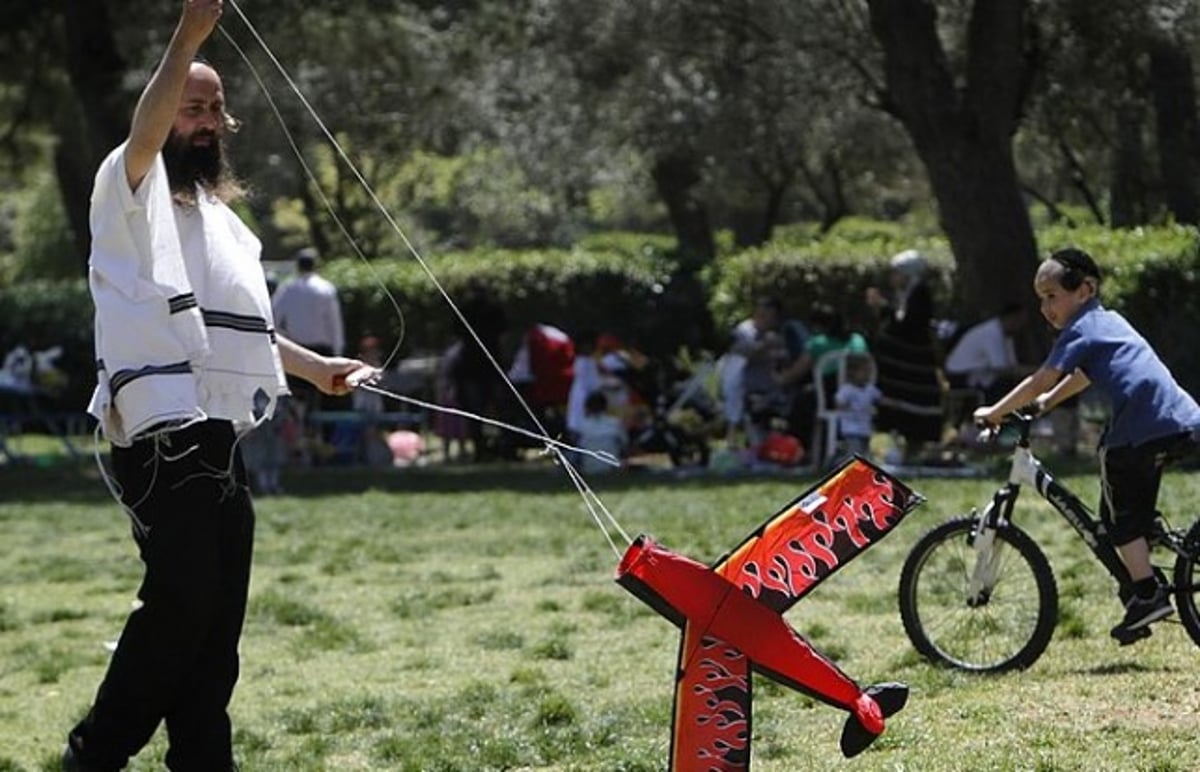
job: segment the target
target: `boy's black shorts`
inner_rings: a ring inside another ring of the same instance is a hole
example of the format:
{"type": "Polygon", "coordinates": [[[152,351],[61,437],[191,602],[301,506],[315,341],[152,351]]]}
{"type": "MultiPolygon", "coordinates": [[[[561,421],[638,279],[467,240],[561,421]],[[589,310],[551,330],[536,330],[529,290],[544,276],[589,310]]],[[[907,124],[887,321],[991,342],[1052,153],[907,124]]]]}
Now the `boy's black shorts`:
{"type": "Polygon", "coordinates": [[[1155,516],[1157,500],[1164,466],[1172,461],[1200,450],[1200,437],[1195,433],[1181,433],[1153,440],[1137,446],[1101,447],[1099,451],[1101,482],[1100,516],[1106,526],[1115,545],[1120,546],[1148,535],[1155,516]]]}

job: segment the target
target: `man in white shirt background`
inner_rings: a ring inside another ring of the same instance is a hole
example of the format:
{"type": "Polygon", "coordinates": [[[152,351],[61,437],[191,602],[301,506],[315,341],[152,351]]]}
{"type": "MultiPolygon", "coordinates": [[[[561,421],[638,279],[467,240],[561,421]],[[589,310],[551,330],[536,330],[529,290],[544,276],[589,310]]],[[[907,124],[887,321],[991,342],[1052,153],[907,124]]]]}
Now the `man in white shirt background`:
{"type": "Polygon", "coordinates": [[[1009,303],[1003,307],[1000,314],[977,324],[968,329],[951,349],[942,367],[952,388],[979,390],[986,405],[993,402],[1005,393],[1033,368],[1019,364],[1016,354],[1013,337],[1026,325],[1025,307],[1017,303],[1009,303]]]}
{"type": "Polygon", "coordinates": [[[320,354],[338,356],[344,355],[345,335],[341,309],[336,287],[316,272],[318,252],[310,246],[296,252],[294,256],[297,274],[278,288],[271,300],[276,328],[290,339],[320,354]]]}
{"type": "MultiPolygon", "coordinates": [[[[276,328],[281,334],[313,351],[326,356],[342,356],[345,348],[345,333],[340,303],[335,285],[317,273],[318,251],[311,247],[306,247],[293,254],[297,274],[279,286],[272,297],[272,309],[276,328]]],[[[321,409],[349,408],[345,399],[329,399],[300,379],[288,378],[289,391],[300,401],[304,414],[321,409]]]]}

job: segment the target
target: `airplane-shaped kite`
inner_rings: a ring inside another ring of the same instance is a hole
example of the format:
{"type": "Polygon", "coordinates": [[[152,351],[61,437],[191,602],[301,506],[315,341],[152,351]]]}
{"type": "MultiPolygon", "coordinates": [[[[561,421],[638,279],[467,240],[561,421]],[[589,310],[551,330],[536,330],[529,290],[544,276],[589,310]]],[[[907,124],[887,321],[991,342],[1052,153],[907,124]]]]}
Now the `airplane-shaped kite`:
{"type": "Polygon", "coordinates": [[[737,548],[709,567],[665,549],[643,534],[626,551],[616,573],[617,582],[682,629],[676,682],[669,769],[673,772],[740,772],[750,768],[751,722],[751,670],[850,713],[841,736],[841,750],[847,758],[862,752],[884,729],[884,719],[905,706],[908,687],[894,682],[862,688],[786,623],[782,614],[832,573],[891,530],[903,517],[925,499],[885,472],[855,455],[756,529],[737,548]]]}

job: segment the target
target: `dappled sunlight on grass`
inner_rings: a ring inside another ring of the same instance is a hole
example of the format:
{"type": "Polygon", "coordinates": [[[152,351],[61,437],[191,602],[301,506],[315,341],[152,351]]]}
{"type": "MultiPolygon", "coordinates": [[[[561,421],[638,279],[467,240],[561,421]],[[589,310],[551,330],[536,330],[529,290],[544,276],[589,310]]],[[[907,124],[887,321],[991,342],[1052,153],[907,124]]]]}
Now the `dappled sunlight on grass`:
{"type": "MultiPolygon", "coordinates": [[[[659,772],[666,762],[679,631],[611,581],[617,558],[568,485],[551,474],[440,477],[417,471],[373,477],[317,471],[287,488],[294,494],[260,500],[255,564],[243,650],[243,677],[231,706],[238,757],[245,772],[308,770],[551,770],[659,772]]],[[[1123,650],[1106,633],[1120,611],[1111,584],[1066,525],[1039,507],[1022,508],[1017,519],[1046,548],[1062,591],[1060,624],[1046,654],[1029,671],[979,678],[929,665],[915,655],[903,632],[895,602],[900,564],[922,532],[987,500],[997,481],[911,480],[929,501],[871,550],[832,577],[787,613],[788,622],[862,684],[898,679],[911,685],[910,702],[863,757],[847,764],[836,749],[845,714],[763,678],[755,677],[754,768],[760,772],[808,770],[1119,769],[1132,752],[1145,769],[1182,769],[1178,760],[1200,758],[1200,740],[1186,717],[1200,714],[1191,678],[1198,652],[1178,625],[1158,625],[1151,639],[1123,650]]],[[[20,503],[0,503],[5,545],[0,564],[0,769],[50,769],[62,736],[91,698],[141,574],[126,522],[101,490],[77,486],[60,502],[43,491],[20,503]]],[[[631,536],[648,531],[673,550],[710,563],[809,485],[804,479],[766,479],[726,483],[646,478],[634,483],[616,481],[602,491],[605,503],[631,536]]],[[[1172,474],[1164,485],[1164,501],[1195,501],[1200,483],[1172,474]]],[[[129,769],[139,772],[161,769],[162,732],[129,769]]],[[[1087,498],[1097,483],[1083,475],[1067,482],[1087,498]]]]}

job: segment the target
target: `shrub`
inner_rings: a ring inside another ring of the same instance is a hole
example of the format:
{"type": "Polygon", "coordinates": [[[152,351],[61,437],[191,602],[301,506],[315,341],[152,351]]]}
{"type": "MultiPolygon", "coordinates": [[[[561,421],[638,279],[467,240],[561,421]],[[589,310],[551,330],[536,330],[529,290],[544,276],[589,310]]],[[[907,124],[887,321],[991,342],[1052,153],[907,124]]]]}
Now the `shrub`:
{"type": "MultiPolygon", "coordinates": [[[[590,235],[572,250],[478,250],[429,256],[429,266],[447,293],[459,306],[483,296],[506,308],[510,333],[540,322],[552,323],[574,333],[587,327],[638,340],[651,353],[672,352],[715,319],[717,331],[728,329],[745,315],[756,296],[779,295],[788,314],[803,317],[814,302],[830,303],[853,321],[861,318],[863,290],[882,281],[889,256],[904,248],[917,247],[931,258],[943,315],[967,319],[953,304],[953,261],[944,238],[911,234],[893,225],[854,220],[821,237],[812,229],[790,226],[771,245],[720,256],[700,278],[708,299],[669,303],[671,277],[677,268],[670,239],[659,235],[613,233],[590,235]]],[[[1070,228],[1049,225],[1038,233],[1044,251],[1072,244],[1092,252],[1105,271],[1104,303],[1123,312],[1157,349],[1185,387],[1200,395],[1200,352],[1190,340],[1200,323],[1200,236],[1195,228],[1180,226],[1122,230],[1093,226],[1070,228]]],[[[390,345],[402,339],[402,355],[440,350],[451,338],[456,319],[430,279],[412,257],[364,263],[357,259],[332,260],[322,270],[340,289],[349,339],[370,331],[390,345]],[[390,303],[383,287],[394,296],[402,315],[390,303]]],[[[19,342],[36,349],[61,344],[71,387],[61,402],[77,410],[85,404],[93,383],[92,306],[84,280],[34,282],[0,289],[0,357],[19,342]]],[[[710,333],[699,340],[718,352],[725,342],[710,333]]]]}

